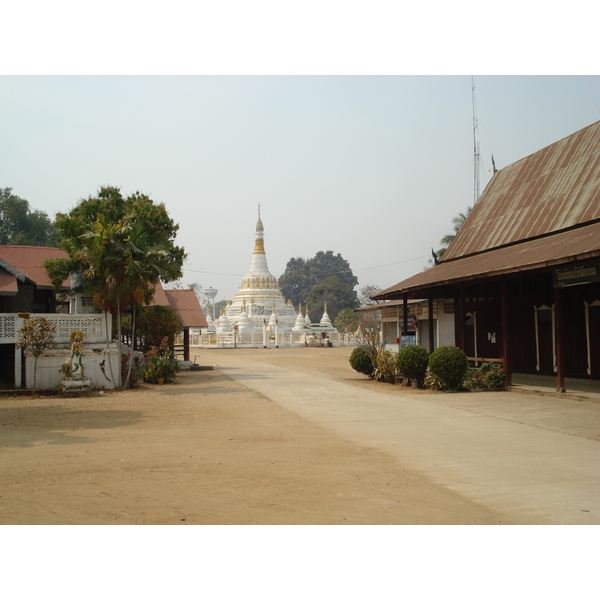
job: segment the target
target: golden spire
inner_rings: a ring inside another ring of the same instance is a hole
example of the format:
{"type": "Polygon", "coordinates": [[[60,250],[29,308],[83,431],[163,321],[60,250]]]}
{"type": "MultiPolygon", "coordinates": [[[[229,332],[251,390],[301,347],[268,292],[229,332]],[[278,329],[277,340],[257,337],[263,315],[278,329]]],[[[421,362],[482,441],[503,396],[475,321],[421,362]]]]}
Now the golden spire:
{"type": "Polygon", "coordinates": [[[265,254],[264,243],[264,229],[262,221],[260,217],[260,203],[258,206],[258,220],[256,226],[256,238],[255,243],[254,254],[265,254]]]}

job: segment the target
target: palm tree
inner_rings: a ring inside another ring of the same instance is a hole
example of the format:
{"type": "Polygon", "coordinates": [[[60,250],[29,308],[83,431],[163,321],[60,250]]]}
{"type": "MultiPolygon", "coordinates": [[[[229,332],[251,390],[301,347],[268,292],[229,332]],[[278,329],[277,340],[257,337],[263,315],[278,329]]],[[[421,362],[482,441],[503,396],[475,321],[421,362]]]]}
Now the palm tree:
{"type": "Polygon", "coordinates": [[[453,233],[447,234],[441,238],[440,243],[443,247],[436,253],[439,260],[443,255],[453,241],[465,222],[471,211],[473,207],[467,207],[465,213],[460,212],[452,219],[453,229],[453,233]]]}
{"type": "MultiPolygon", "coordinates": [[[[168,250],[168,241],[159,233],[149,234],[142,221],[133,214],[129,214],[117,222],[112,222],[99,215],[94,224],[75,240],[73,256],[87,266],[82,274],[93,292],[95,303],[106,311],[115,310],[117,318],[119,356],[122,356],[122,312],[133,303],[133,326],[135,326],[135,306],[144,302],[149,302],[154,292],[154,285],[162,278],[167,281],[181,277],[181,269],[168,250]]],[[[130,358],[126,385],[130,377],[132,357],[130,358]]]]}

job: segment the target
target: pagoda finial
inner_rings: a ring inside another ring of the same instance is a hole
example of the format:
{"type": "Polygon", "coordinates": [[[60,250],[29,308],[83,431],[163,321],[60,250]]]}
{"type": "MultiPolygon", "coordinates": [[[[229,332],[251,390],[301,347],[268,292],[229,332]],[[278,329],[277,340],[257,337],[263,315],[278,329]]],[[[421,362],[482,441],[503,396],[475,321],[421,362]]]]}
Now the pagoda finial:
{"type": "Polygon", "coordinates": [[[264,227],[260,215],[260,202],[258,205],[258,220],[256,226],[256,236],[255,243],[254,254],[265,254],[264,243],[264,227]]]}

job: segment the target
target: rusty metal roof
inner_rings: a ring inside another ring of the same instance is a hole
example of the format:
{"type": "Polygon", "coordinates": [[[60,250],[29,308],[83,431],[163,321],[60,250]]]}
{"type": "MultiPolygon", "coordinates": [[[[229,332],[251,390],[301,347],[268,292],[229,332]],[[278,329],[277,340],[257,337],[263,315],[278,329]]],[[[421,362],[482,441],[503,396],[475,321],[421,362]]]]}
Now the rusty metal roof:
{"type": "Polygon", "coordinates": [[[600,221],[582,227],[524,242],[453,261],[443,262],[436,266],[407,279],[377,294],[374,298],[381,300],[397,297],[402,293],[409,293],[413,297],[421,297],[425,289],[453,283],[535,269],[600,256],[600,221]]]}
{"type": "MultiPolygon", "coordinates": [[[[53,258],[68,258],[67,253],[61,249],[45,247],[34,246],[0,245],[0,260],[7,264],[9,272],[18,278],[25,277],[40,287],[46,287],[51,288],[52,284],[43,265],[45,260],[53,258]]],[[[70,278],[63,282],[64,288],[69,286],[70,278]]]]}
{"type": "Polygon", "coordinates": [[[402,292],[416,298],[427,289],[457,282],[540,268],[600,255],[600,121],[571,135],[495,173],[491,181],[438,265],[403,281],[373,296],[377,300],[397,298],[402,292]]]}
{"type": "Polygon", "coordinates": [[[565,229],[600,218],[600,121],[551,145],[496,172],[454,240],[443,256],[442,262],[565,229]]]}

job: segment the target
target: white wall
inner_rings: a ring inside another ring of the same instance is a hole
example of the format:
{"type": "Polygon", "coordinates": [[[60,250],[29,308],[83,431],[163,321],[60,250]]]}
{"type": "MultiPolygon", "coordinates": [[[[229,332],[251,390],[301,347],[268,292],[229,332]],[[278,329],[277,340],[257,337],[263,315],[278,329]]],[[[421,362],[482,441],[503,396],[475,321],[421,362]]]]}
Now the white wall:
{"type": "MultiPolygon", "coordinates": [[[[120,363],[117,343],[111,343],[107,351],[107,344],[84,344],[83,355],[84,376],[90,378],[92,389],[111,389],[120,385],[120,363]],[[112,363],[114,379],[109,366],[109,356],[112,363]],[[105,376],[100,365],[104,360],[105,376]]],[[[62,379],[61,364],[70,357],[70,346],[47,351],[38,358],[36,385],[36,389],[50,389],[60,385],[62,379]]],[[[26,352],[25,366],[26,372],[25,387],[29,389],[33,388],[34,372],[34,357],[26,352]]]]}

